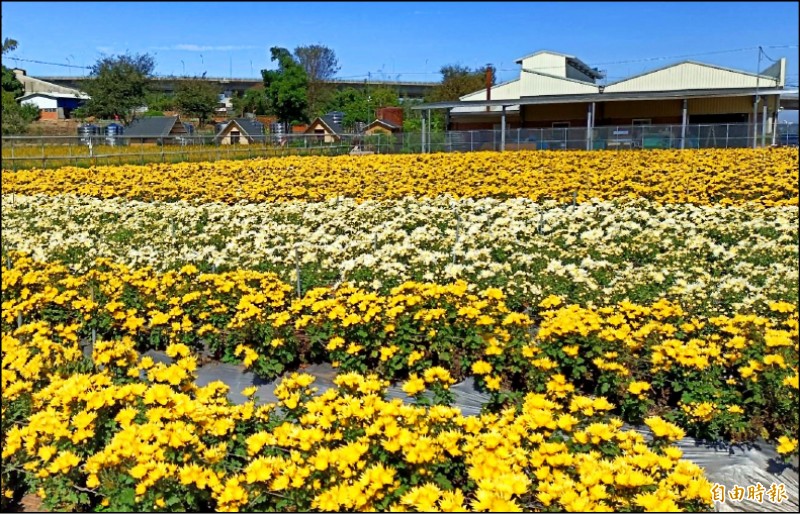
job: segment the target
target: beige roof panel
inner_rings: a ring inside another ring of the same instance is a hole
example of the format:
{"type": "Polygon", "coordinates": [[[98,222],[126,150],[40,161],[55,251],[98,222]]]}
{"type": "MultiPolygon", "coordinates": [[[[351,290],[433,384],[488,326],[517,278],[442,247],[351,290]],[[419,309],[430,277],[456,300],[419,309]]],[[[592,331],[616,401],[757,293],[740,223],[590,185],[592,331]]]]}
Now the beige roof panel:
{"type": "Polygon", "coordinates": [[[779,80],[774,77],[762,75],[691,61],[684,61],[625,79],[605,86],[604,91],[609,93],[614,92],[634,92],[706,89],[716,88],[720,89],[735,88],[766,87],[779,87],[779,80]]]}

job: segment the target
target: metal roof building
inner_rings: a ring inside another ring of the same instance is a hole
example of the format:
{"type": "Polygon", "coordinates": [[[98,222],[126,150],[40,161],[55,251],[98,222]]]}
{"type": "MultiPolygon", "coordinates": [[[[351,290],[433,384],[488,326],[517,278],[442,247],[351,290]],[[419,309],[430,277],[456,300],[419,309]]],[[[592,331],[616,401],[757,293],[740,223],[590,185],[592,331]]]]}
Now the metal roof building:
{"type": "Polygon", "coordinates": [[[780,108],[796,108],[796,97],[780,98],[785,91],[786,59],[782,58],[758,74],[692,61],[682,61],[605,85],[596,82],[604,76],[599,70],[592,68],[576,57],[551,51],[540,51],[516,60],[521,65],[519,78],[462,96],[458,101],[423,104],[412,108],[417,110],[446,109],[448,113],[447,129],[456,131],[518,128],[585,129],[588,149],[592,131],[597,127],[620,126],[681,125],[685,134],[687,126],[703,124],[746,124],[753,136],[761,132],[772,134],[780,108]]]}

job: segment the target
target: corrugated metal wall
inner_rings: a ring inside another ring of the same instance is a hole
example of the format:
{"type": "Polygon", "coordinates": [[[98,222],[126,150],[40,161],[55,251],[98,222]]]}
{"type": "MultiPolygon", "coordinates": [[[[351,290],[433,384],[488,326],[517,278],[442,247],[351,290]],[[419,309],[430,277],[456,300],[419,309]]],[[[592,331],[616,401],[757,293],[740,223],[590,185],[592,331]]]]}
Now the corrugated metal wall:
{"type": "MultiPolygon", "coordinates": [[[[519,94],[520,80],[515,80],[510,82],[492,87],[491,100],[519,99],[519,94]]],[[[461,97],[461,100],[469,101],[486,100],[486,91],[483,89],[461,97]]],[[[486,112],[486,107],[460,107],[452,109],[452,113],[486,112]]],[[[492,107],[491,111],[496,112],[500,112],[502,107],[492,107]]]]}
{"type": "Polygon", "coordinates": [[[604,105],[603,117],[608,119],[627,118],[647,118],[664,117],[681,116],[682,110],[682,100],[660,100],[658,101],[647,101],[625,102],[621,101],[615,102],[609,102],[604,105]]]}
{"type": "Polygon", "coordinates": [[[752,112],[753,97],[743,97],[713,98],[700,98],[688,99],[687,108],[689,115],[704,114],[724,114],[747,113],[752,112]]]}
{"type": "MultiPolygon", "coordinates": [[[[737,88],[756,87],[756,77],[719,68],[692,63],[684,63],[606,86],[605,92],[663,91],[672,90],[725,88],[737,88]]],[[[757,81],[761,87],[777,87],[777,80],[762,77],[757,81]]]]}
{"type": "Polygon", "coordinates": [[[521,78],[520,91],[526,96],[561,95],[599,93],[599,87],[595,85],[576,82],[569,80],[543,76],[538,74],[522,72],[521,78]]]}
{"type": "Polygon", "coordinates": [[[532,69],[544,73],[560,77],[566,77],[566,59],[563,55],[559,55],[547,53],[543,53],[522,59],[522,68],[532,69]]]}

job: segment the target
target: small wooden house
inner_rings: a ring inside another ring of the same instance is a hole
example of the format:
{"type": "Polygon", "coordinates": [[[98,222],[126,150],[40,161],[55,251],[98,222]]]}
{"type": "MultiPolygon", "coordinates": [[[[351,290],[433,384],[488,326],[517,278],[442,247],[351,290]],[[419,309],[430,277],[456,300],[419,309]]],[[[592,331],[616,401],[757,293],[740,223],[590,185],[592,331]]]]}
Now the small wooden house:
{"type": "Polygon", "coordinates": [[[223,125],[214,138],[214,142],[223,145],[234,145],[263,144],[266,139],[264,132],[264,125],[259,122],[245,118],[235,118],[223,125]]]}
{"type": "Polygon", "coordinates": [[[335,122],[331,116],[322,116],[313,120],[304,133],[317,136],[317,140],[320,142],[331,143],[341,141],[343,132],[342,126],[335,122]]]}
{"type": "Polygon", "coordinates": [[[382,119],[376,119],[365,128],[364,133],[365,135],[386,134],[391,134],[399,132],[403,129],[399,126],[389,121],[382,119]]]}

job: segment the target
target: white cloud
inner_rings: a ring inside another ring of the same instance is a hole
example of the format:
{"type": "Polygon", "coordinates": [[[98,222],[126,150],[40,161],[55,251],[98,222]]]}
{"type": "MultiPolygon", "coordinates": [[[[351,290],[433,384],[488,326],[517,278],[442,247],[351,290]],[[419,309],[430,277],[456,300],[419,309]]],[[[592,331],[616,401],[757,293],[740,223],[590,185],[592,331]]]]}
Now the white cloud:
{"type": "Polygon", "coordinates": [[[186,44],[177,44],[172,46],[160,47],[154,47],[155,50],[169,50],[184,51],[197,52],[220,51],[235,51],[259,48],[252,45],[222,45],[216,46],[208,45],[186,44]]]}
{"type": "Polygon", "coordinates": [[[113,47],[105,46],[99,46],[95,49],[99,52],[107,54],[112,54],[114,53],[114,49],[113,47]]]}

